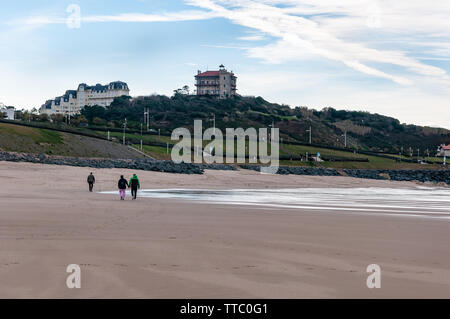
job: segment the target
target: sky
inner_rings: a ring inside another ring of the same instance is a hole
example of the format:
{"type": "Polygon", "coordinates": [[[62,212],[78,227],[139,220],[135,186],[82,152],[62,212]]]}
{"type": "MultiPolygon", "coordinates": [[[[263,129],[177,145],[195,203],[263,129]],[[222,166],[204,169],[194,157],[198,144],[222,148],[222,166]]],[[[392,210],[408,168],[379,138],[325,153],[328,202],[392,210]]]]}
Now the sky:
{"type": "Polygon", "coordinates": [[[238,94],[264,97],[267,101],[317,109],[328,108],[369,111],[397,118],[403,123],[450,128],[450,1],[396,0],[185,0],[30,0],[0,1],[0,102],[25,109],[38,108],[47,100],[63,94],[67,89],[76,89],[79,83],[104,84],[118,80],[128,82],[132,96],[159,94],[171,95],[174,89],[187,85],[194,89],[194,76],[198,70],[216,70],[221,63],[238,76],[238,94]]]}

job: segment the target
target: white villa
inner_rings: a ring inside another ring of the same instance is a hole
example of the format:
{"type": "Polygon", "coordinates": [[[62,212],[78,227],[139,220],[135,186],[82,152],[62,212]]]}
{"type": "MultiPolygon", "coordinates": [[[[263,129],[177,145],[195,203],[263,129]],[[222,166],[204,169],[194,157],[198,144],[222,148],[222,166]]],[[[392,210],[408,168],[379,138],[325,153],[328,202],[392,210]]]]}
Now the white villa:
{"type": "Polygon", "coordinates": [[[95,86],[88,86],[87,84],[83,83],[79,85],[77,90],[68,90],[63,96],[57,97],[53,100],[49,100],[41,106],[40,113],[49,115],[54,114],[73,115],[79,113],[83,107],[96,105],[106,107],[112,103],[116,97],[124,96],[129,96],[129,89],[127,83],[119,81],[112,82],[107,85],[96,84],[95,86]]]}
{"type": "Polygon", "coordinates": [[[15,118],[15,108],[13,107],[8,107],[4,104],[0,102],[0,113],[2,113],[6,114],[6,119],[9,120],[14,120],[15,118]]]}

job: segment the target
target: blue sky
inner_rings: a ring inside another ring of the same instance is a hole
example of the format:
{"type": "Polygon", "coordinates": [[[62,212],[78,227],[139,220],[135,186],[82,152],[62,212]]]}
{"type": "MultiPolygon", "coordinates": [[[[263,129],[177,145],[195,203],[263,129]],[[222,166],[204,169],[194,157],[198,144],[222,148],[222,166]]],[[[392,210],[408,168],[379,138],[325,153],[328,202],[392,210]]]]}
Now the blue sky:
{"type": "Polygon", "coordinates": [[[450,3],[429,4],[418,0],[340,0],[193,0],[181,1],[128,0],[73,0],[69,1],[43,0],[31,1],[2,1],[0,15],[0,102],[22,108],[38,107],[47,100],[77,87],[78,83],[96,84],[120,80],[128,82],[133,96],[157,93],[170,95],[174,89],[186,84],[193,87],[196,70],[216,69],[222,63],[237,74],[239,94],[262,96],[270,101],[319,109],[330,106],[340,109],[363,110],[398,117],[402,122],[450,128],[450,3]],[[81,11],[79,28],[66,24],[70,14],[66,11],[69,5],[77,5],[81,11]]]}

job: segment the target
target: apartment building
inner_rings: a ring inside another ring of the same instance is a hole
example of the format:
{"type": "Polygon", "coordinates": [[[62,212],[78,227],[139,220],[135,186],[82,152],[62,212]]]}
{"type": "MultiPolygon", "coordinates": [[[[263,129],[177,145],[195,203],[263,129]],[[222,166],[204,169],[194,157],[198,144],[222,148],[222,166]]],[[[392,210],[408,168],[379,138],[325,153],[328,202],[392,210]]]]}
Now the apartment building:
{"type": "Polygon", "coordinates": [[[129,96],[129,89],[127,83],[119,81],[112,82],[107,85],[96,84],[95,86],[89,86],[85,83],[79,84],[78,89],[76,90],[69,90],[63,95],[52,100],[48,100],[40,107],[40,113],[49,115],[54,114],[73,115],[79,113],[83,107],[96,105],[106,107],[110,105],[116,97],[119,97],[124,95],[129,96]]]}

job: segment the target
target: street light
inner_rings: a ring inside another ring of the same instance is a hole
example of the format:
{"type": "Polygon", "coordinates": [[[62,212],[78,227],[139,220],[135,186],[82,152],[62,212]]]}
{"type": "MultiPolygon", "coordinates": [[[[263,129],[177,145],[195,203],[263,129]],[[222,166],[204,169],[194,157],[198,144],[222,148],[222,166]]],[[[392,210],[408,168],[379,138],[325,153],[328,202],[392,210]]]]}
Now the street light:
{"type": "Polygon", "coordinates": [[[143,148],[143,142],[142,138],[143,134],[142,129],[143,125],[141,122],[141,133],[140,148],[142,152],[143,148]]]}
{"type": "MultiPolygon", "coordinates": [[[[275,129],[275,125],[273,120],[271,125],[268,126],[271,127],[273,129],[275,129]]],[[[269,140],[271,140],[271,132],[270,130],[269,136],[269,140]]]]}
{"type": "Polygon", "coordinates": [[[208,120],[213,121],[214,135],[216,134],[216,119],[215,114],[214,112],[213,117],[214,118],[208,120]]]}
{"type": "Polygon", "coordinates": [[[146,108],[144,112],[144,122],[146,122],[147,126],[147,133],[149,130],[149,121],[150,123],[149,119],[150,119],[149,113],[150,115],[149,108],[146,108]]]}
{"type": "Polygon", "coordinates": [[[345,130],[343,135],[340,135],[344,137],[344,144],[346,149],[347,147],[347,133],[345,130]]]}
{"type": "Polygon", "coordinates": [[[126,130],[127,120],[126,117],[123,125],[124,130],[123,131],[123,145],[127,144],[126,143],[125,136],[126,130]]]}
{"type": "Polygon", "coordinates": [[[306,132],[309,132],[309,144],[312,144],[312,127],[310,126],[309,130],[306,130],[306,132]]]}

